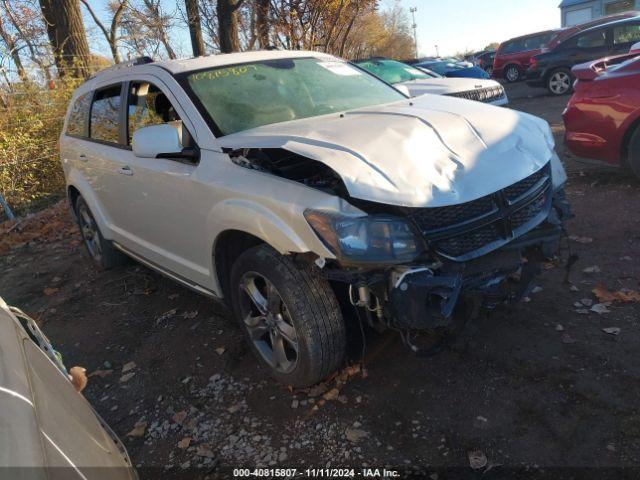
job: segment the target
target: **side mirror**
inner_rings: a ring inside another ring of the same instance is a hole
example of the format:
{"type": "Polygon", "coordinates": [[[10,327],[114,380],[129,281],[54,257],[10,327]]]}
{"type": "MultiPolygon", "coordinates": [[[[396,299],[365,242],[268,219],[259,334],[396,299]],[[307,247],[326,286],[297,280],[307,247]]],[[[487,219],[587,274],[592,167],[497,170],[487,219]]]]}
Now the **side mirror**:
{"type": "Polygon", "coordinates": [[[183,148],[178,131],[175,126],[167,124],[160,124],[141,128],[134,132],[132,140],[132,148],[135,156],[143,158],[171,158],[186,159],[192,161],[196,161],[199,157],[198,149],[190,148],[183,148]]]}
{"type": "Polygon", "coordinates": [[[407,86],[403,85],[395,85],[394,88],[399,91],[406,96],[410,98],[412,96],[407,86]]]}

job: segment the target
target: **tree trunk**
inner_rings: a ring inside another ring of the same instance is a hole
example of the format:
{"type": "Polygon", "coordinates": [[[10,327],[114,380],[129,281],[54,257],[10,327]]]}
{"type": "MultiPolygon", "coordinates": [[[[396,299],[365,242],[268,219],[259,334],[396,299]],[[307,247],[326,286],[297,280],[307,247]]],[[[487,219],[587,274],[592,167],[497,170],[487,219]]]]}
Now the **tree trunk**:
{"type": "Polygon", "coordinates": [[[46,23],[47,31],[55,59],[56,66],[61,77],[69,75],[80,77],[86,77],[91,73],[89,65],[90,53],[78,0],[39,0],[43,16],[46,23]]]}
{"type": "Polygon", "coordinates": [[[222,53],[228,53],[235,52],[240,50],[236,12],[241,2],[232,0],[218,0],[217,5],[217,11],[220,49],[222,53]]]}
{"type": "Polygon", "coordinates": [[[269,16],[270,0],[255,0],[255,6],[257,14],[256,21],[256,25],[259,47],[264,49],[270,46],[269,37],[269,31],[270,27],[269,22],[269,16]]]}
{"type": "Polygon", "coordinates": [[[0,19],[0,37],[5,44],[6,47],[9,52],[14,64],[19,77],[23,80],[27,77],[15,40],[13,36],[7,32],[4,26],[2,17],[0,19]]]}
{"type": "Polygon", "coordinates": [[[185,4],[188,24],[190,34],[193,53],[194,58],[205,55],[205,51],[199,9],[197,0],[185,0],[185,4]]]}

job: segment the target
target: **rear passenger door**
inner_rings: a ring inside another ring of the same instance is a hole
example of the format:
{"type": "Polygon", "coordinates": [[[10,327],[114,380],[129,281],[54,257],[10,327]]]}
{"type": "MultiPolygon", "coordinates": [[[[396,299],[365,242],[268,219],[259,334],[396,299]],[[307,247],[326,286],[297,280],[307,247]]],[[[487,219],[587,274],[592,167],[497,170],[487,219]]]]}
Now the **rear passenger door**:
{"type": "Polygon", "coordinates": [[[607,28],[601,28],[584,32],[575,36],[570,42],[572,47],[568,53],[569,65],[572,66],[583,63],[609,55],[611,43],[610,32],[607,28]]]}

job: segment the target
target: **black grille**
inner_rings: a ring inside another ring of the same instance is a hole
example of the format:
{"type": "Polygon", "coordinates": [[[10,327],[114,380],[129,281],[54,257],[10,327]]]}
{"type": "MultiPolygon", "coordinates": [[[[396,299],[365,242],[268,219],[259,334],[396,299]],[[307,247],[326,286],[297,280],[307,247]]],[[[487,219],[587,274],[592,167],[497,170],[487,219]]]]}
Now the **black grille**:
{"type": "Polygon", "coordinates": [[[495,87],[480,88],[474,90],[459,92],[448,94],[450,96],[488,103],[499,100],[505,97],[505,89],[501,86],[497,86],[495,87]]]}
{"type": "Polygon", "coordinates": [[[465,261],[485,254],[504,245],[535,227],[546,218],[551,207],[552,188],[550,174],[550,163],[542,169],[520,181],[495,193],[471,202],[445,207],[421,209],[406,209],[407,215],[415,224],[430,245],[441,254],[454,260],[465,261]]]}

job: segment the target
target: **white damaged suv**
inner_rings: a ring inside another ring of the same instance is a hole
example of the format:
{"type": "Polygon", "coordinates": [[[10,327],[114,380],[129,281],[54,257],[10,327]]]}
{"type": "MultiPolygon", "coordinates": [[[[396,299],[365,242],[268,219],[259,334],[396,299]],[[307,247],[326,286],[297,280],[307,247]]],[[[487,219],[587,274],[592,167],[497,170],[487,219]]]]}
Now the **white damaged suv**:
{"type": "Polygon", "coordinates": [[[74,94],[59,143],[69,197],[89,253],[102,269],[118,265],[127,255],[206,295],[228,301],[257,356],[279,382],[300,387],[318,383],[341,365],[345,350],[345,324],[354,315],[373,326],[400,330],[407,343],[419,331],[447,331],[478,309],[516,300],[526,294],[543,261],[555,253],[568,209],[563,193],[565,177],[548,123],[531,115],[458,98],[426,94],[412,99],[368,73],[340,59],[318,52],[262,51],[158,62],[143,61],[112,67],[87,80],[74,94]]]}

